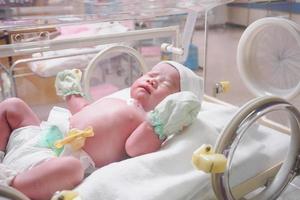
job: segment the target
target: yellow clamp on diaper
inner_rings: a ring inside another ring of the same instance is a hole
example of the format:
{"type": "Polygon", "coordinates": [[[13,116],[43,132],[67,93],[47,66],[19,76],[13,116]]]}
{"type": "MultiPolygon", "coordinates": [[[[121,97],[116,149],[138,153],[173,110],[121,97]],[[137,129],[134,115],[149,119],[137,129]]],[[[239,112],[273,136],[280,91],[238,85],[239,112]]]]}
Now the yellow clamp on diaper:
{"type": "Polygon", "coordinates": [[[68,132],[66,137],[60,140],[56,141],[54,145],[55,145],[56,148],[62,148],[64,145],[69,144],[70,144],[73,150],[77,150],[81,149],[84,145],[85,144],[85,140],[87,137],[91,137],[94,136],[93,128],[91,127],[89,127],[83,130],[76,129],[72,129],[68,132]]]}
{"type": "Polygon", "coordinates": [[[192,162],[195,168],[199,170],[203,171],[207,173],[221,173],[225,171],[226,169],[226,165],[227,161],[226,157],[222,154],[216,154],[213,149],[212,146],[207,144],[204,144],[195,151],[194,152],[192,156],[192,162]]]}
{"type": "Polygon", "coordinates": [[[64,190],[60,192],[56,192],[52,198],[50,199],[53,200],[71,200],[80,199],[79,197],[78,199],[79,195],[78,192],[70,190],[64,190]]]}

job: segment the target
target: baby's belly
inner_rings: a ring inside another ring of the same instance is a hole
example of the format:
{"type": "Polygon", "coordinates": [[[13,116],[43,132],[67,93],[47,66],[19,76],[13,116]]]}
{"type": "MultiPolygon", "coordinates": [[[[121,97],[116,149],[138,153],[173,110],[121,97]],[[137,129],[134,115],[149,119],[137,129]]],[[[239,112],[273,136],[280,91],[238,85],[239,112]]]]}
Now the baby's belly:
{"type": "Polygon", "coordinates": [[[71,122],[71,127],[76,128],[83,129],[89,126],[93,127],[94,132],[94,136],[86,139],[84,150],[91,156],[97,167],[100,167],[113,162],[119,161],[127,157],[125,149],[125,144],[127,139],[130,135],[136,128],[144,119],[144,115],[140,113],[137,109],[127,105],[124,101],[109,99],[105,101],[100,101],[98,104],[87,107],[72,117],[71,122]]]}
{"type": "Polygon", "coordinates": [[[127,139],[130,134],[120,133],[115,133],[111,132],[108,134],[99,134],[90,139],[87,140],[84,149],[91,157],[95,163],[96,167],[100,167],[104,166],[113,162],[116,162],[127,158],[127,155],[125,149],[125,144],[127,139]],[[127,135],[127,137],[122,137],[122,135],[125,136],[127,135]]]}

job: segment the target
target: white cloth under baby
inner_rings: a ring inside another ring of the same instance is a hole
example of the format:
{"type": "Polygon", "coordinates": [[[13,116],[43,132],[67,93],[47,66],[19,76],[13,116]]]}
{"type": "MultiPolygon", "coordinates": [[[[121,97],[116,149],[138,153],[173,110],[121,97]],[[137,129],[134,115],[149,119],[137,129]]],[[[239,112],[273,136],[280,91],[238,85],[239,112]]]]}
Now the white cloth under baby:
{"type": "MultiPolygon", "coordinates": [[[[3,160],[3,164],[5,168],[10,170],[0,175],[0,183],[5,184],[9,184],[13,176],[18,173],[22,172],[42,162],[51,158],[57,157],[52,149],[48,148],[42,147],[38,144],[41,138],[41,133],[43,129],[50,125],[55,125],[64,133],[68,132],[69,126],[69,116],[71,115],[69,111],[65,109],[57,107],[54,107],[51,111],[47,122],[42,122],[40,126],[28,126],[16,129],[11,133],[6,149],[6,154],[3,160]]],[[[79,159],[87,173],[89,173],[95,169],[94,163],[88,154],[82,150],[75,152],[71,151],[67,146],[59,156],[73,156],[79,159]]],[[[0,169],[4,168],[0,166],[0,169]]]]}

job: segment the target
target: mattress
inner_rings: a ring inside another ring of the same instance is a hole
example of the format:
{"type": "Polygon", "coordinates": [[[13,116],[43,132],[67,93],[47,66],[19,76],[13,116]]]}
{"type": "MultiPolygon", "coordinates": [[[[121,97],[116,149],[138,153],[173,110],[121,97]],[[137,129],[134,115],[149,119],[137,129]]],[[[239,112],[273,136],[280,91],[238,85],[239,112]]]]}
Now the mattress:
{"type": "MultiPolygon", "coordinates": [[[[200,111],[195,122],[181,133],[167,140],[159,151],[152,153],[110,164],[97,170],[83,181],[75,190],[79,192],[81,199],[100,199],[111,200],[120,199],[124,200],[129,199],[157,200],[161,199],[184,200],[192,199],[203,200],[215,199],[211,186],[210,175],[194,169],[191,162],[192,152],[203,144],[210,144],[214,145],[223,128],[237,112],[238,108],[233,106],[225,106],[204,101],[200,111]]],[[[233,174],[230,182],[233,186],[239,184],[244,180],[255,175],[262,170],[267,169],[282,160],[288,147],[289,139],[288,135],[279,133],[269,128],[259,125],[254,125],[249,131],[246,137],[242,142],[234,159],[234,164],[232,168],[233,174]]],[[[125,99],[129,97],[128,89],[114,94],[112,96],[125,99]]]]}

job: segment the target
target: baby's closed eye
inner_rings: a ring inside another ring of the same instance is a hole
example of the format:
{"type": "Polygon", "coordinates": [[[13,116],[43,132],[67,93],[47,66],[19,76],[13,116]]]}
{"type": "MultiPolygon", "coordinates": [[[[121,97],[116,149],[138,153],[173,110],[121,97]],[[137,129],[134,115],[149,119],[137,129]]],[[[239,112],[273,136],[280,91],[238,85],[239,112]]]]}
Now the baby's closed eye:
{"type": "Polygon", "coordinates": [[[163,81],[161,84],[162,86],[167,87],[171,87],[172,85],[172,83],[168,81],[163,81]]]}

